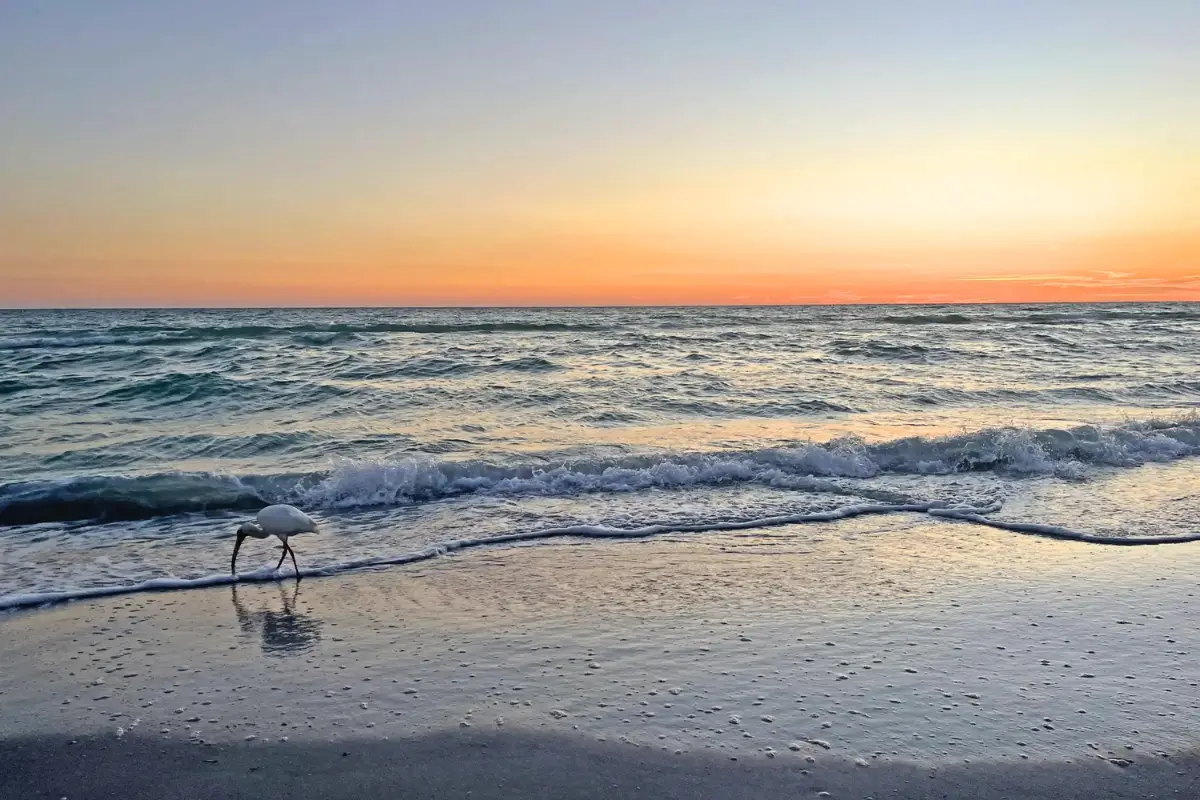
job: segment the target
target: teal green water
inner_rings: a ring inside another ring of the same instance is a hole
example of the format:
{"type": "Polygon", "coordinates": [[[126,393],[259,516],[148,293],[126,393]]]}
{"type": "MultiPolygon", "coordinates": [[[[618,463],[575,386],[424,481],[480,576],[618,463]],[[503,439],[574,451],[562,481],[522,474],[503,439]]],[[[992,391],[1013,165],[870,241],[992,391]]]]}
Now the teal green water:
{"type": "MultiPolygon", "coordinates": [[[[234,521],[273,501],[300,504],[332,532],[297,547],[317,567],[391,555],[452,540],[582,523],[630,528],[659,523],[702,525],[835,509],[862,502],[1015,503],[1050,484],[1074,491],[1115,471],[1189,458],[1200,452],[1200,375],[1200,307],[1189,303],[1124,305],[646,309],[373,309],[0,312],[0,595],[126,584],[161,577],[193,578],[221,571],[234,521]]],[[[1065,511],[1037,523],[1105,525],[1075,518],[1065,511]]],[[[1151,524],[1159,534],[1179,526],[1175,512],[1151,524]]]]}

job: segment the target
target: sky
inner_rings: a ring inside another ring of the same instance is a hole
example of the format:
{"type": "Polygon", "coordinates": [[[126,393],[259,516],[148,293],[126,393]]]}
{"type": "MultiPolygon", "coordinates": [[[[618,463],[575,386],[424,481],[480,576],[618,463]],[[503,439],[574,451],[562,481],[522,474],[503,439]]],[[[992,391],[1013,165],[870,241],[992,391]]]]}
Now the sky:
{"type": "Polygon", "coordinates": [[[561,305],[1200,300],[1200,4],[1193,0],[1087,1],[853,0],[830,2],[743,0],[337,2],[12,0],[0,4],[0,307],[121,306],[561,305]]]}

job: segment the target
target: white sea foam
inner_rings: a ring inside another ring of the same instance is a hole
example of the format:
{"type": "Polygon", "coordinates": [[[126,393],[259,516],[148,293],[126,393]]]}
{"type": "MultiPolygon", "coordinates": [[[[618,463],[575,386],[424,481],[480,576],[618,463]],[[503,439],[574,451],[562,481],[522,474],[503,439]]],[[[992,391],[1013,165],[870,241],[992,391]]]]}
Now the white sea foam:
{"type": "MultiPolygon", "coordinates": [[[[138,519],[197,511],[246,510],[282,501],[316,510],[408,505],[465,495],[524,496],[570,496],[741,484],[846,494],[845,481],[889,474],[947,475],[976,472],[1054,476],[1074,480],[1086,477],[1095,467],[1128,467],[1200,455],[1200,416],[1177,420],[1131,422],[1115,427],[1087,426],[1065,429],[994,428],[947,437],[915,437],[872,443],[850,438],[739,452],[666,452],[636,456],[604,457],[553,463],[500,464],[479,460],[460,461],[411,457],[394,460],[339,460],[327,472],[304,475],[237,475],[179,472],[137,476],[93,476],[0,485],[0,525],[25,525],[48,521],[138,519]]],[[[899,498],[868,494],[875,499],[892,502],[899,498]]]]}
{"type": "Polygon", "coordinates": [[[1137,421],[1114,427],[1084,426],[1068,429],[995,428],[948,437],[914,437],[877,443],[850,438],[735,454],[676,453],[611,460],[582,461],[545,467],[507,467],[478,462],[461,463],[411,458],[388,462],[342,460],[319,481],[288,490],[281,499],[316,508],[347,508],[377,505],[398,505],[464,494],[568,496],[587,493],[751,483],[779,488],[838,491],[837,486],[821,478],[867,478],[887,473],[932,474],[996,471],[1020,475],[1050,475],[1079,480],[1094,466],[1130,467],[1200,454],[1200,417],[1173,421],[1137,421]]]}
{"type": "Polygon", "coordinates": [[[977,511],[948,508],[943,509],[931,508],[927,512],[934,516],[979,524],[1010,531],[1068,540],[1097,544],[1130,546],[1186,543],[1200,540],[1200,532],[1168,535],[1138,536],[1127,537],[1098,535],[1053,525],[1004,520],[998,520],[987,518],[977,511]]]}

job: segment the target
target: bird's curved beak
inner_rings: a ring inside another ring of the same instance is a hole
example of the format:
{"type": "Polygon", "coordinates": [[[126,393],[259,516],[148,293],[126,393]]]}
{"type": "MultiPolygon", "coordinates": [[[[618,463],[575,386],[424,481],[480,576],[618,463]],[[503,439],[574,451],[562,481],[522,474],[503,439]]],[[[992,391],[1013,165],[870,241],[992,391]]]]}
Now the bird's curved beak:
{"type": "Polygon", "coordinates": [[[238,532],[231,560],[231,574],[236,575],[236,559],[240,548],[246,536],[245,534],[238,532]]]}

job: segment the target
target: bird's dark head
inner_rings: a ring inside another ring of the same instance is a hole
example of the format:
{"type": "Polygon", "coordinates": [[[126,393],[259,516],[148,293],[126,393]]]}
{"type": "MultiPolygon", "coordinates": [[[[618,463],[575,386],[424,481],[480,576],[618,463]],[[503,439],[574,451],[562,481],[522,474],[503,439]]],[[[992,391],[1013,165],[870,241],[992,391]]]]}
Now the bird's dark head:
{"type": "Polygon", "coordinates": [[[235,545],[231,560],[231,573],[236,575],[236,558],[244,540],[248,536],[252,536],[258,538],[264,538],[266,535],[260,526],[253,522],[244,522],[237,530],[235,545]]]}

